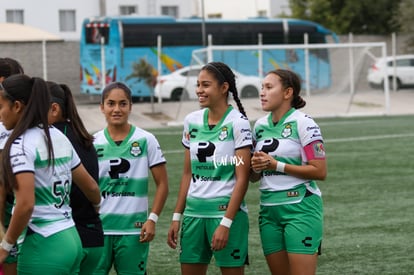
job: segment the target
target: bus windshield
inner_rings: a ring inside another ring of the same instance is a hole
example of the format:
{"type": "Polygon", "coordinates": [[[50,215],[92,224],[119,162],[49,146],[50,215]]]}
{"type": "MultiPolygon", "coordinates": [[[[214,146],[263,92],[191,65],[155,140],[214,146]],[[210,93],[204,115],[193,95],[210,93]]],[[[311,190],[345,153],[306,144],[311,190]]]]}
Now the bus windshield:
{"type": "Polygon", "coordinates": [[[92,22],[85,25],[85,43],[88,44],[101,44],[103,38],[104,44],[108,44],[109,38],[109,24],[96,22],[96,23],[92,22]]]}

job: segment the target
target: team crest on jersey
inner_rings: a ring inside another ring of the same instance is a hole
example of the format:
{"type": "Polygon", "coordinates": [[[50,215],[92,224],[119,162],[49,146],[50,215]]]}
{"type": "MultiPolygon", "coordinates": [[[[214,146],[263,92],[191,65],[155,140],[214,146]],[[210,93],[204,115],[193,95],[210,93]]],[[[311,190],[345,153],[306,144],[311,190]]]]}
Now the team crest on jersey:
{"type": "Polygon", "coordinates": [[[219,140],[222,141],[228,137],[228,128],[226,127],[222,127],[221,131],[219,135],[219,140]]]}
{"type": "Polygon", "coordinates": [[[136,157],[140,155],[142,151],[139,145],[139,142],[136,141],[131,144],[130,155],[131,153],[131,155],[136,157]]]}
{"type": "Polygon", "coordinates": [[[285,127],[282,132],[281,136],[284,138],[286,138],[292,135],[292,128],[291,124],[286,124],[285,127]]]}

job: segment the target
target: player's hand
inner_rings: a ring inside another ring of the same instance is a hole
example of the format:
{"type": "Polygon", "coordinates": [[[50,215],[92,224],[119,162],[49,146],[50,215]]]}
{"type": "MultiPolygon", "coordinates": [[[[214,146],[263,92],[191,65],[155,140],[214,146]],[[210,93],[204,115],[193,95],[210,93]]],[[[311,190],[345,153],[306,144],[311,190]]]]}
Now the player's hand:
{"type": "Polygon", "coordinates": [[[144,224],[141,230],[140,241],[141,243],[145,242],[149,242],[153,240],[155,236],[155,222],[151,220],[147,220],[144,224]]]}
{"type": "Polygon", "coordinates": [[[172,221],[168,232],[167,243],[171,248],[176,249],[178,241],[180,225],[180,222],[178,221],[172,221]]]}
{"type": "Polygon", "coordinates": [[[211,249],[214,251],[218,251],[222,249],[227,245],[229,234],[230,229],[222,225],[219,225],[213,235],[211,245],[211,249]]]}
{"type": "Polygon", "coordinates": [[[260,172],[264,170],[269,169],[272,159],[272,157],[267,154],[263,152],[254,152],[252,157],[251,160],[251,168],[256,172],[260,172]]]}

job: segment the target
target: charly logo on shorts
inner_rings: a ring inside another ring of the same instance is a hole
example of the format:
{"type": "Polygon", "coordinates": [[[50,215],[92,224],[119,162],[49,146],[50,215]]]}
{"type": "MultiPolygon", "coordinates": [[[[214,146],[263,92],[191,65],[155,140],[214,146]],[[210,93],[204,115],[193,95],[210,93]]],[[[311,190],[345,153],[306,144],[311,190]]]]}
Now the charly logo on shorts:
{"type": "Polygon", "coordinates": [[[131,144],[130,155],[131,153],[131,155],[136,157],[140,155],[142,151],[139,145],[139,142],[136,141],[131,144]]]}

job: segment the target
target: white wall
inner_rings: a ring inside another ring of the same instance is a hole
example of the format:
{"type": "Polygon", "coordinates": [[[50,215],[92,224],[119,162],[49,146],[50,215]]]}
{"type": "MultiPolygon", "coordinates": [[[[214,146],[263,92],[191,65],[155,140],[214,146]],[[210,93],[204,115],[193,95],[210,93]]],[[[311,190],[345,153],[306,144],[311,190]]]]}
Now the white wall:
{"type": "MultiPolygon", "coordinates": [[[[222,13],[222,18],[229,19],[242,19],[250,17],[256,17],[258,13],[258,10],[269,10],[269,0],[204,0],[204,8],[206,18],[209,14],[222,13]]],[[[199,14],[201,15],[201,9],[199,14]]]]}
{"type": "MultiPolygon", "coordinates": [[[[258,12],[262,10],[268,11],[266,13],[266,17],[276,17],[283,13],[290,15],[291,13],[289,6],[289,0],[204,0],[204,5],[205,13],[206,16],[213,13],[222,13],[222,18],[231,19],[241,19],[250,17],[254,17],[258,16],[258,12]]],[[[201,16],[201,10],[198,14],[201,16]]],[[[199,2],[203,1],[203,0],[198,0],[199,2]]]]}
{"type": "Polygon", "coordinates": [[[291,15],[292,14],[289,6],[289,0],[270,0],[270,14],[267,16],[272,17],[276,17],[283,13],[287,15],[291,15]]]}
{"type": "Polygon", "coordinates": [[[80,30],[82,21],[86,17],[99,14],[99,0],[38,0],[34,1],[30,0],[15,0],[11,1],[1,1],[0,22],[6,22],[6,10],[13,9],[20,9],[24,10],[24,24],[50,32],[63,38],[69,40],[78,40],[80,36],[80,30]],[[76,10],[76,32],[59,32],[59,10],[63,10],[76,10]]]}
{"type": "MultiPolygon", "coordinates": [[[[24,10],[24,24],[50,32],[61,37],[66,40],[78,40],[80,36],[81,24],[85,17],[98,16],[100,12],[100,3],[102,0],[17,0],[7,1],[1,0],[0,18],[0,22],[6,22],[6,10],[10,10],[20,9],[24,10]],[[59,10],[68,10],[76,10],[76,32],[59,32],[59,10]]],[[[161,6],[179,6],[179,17],[202,16],[201,11],[201,1],[204,1],[204,9],[206,17],[211,13],[222,13],[222,18],[229,19],[239,19],[257,16],[258,10],[268,10],[267,16],[273,17],[281,13],[283,7],[288,7],[288,0],[103,0],[105,2],[107,15],[119,15],[119,5],[133,5],[138,6],[138,15],[161,15],[161,6]]]]}

